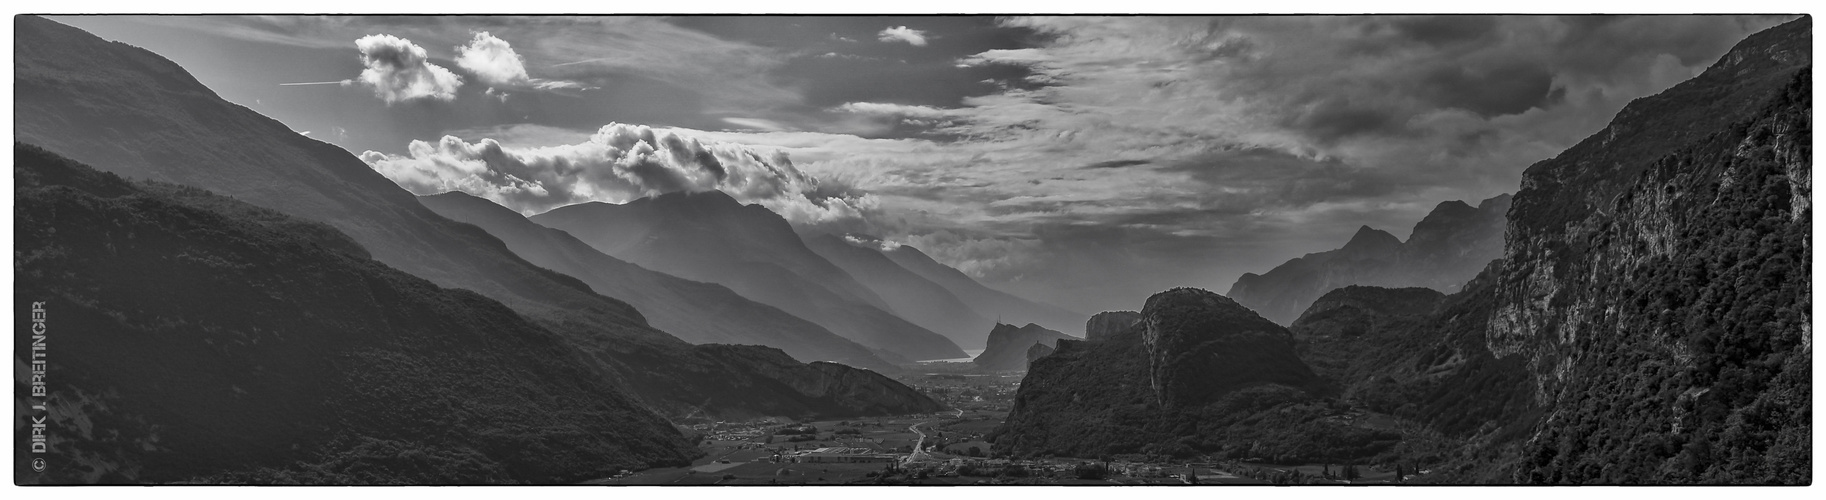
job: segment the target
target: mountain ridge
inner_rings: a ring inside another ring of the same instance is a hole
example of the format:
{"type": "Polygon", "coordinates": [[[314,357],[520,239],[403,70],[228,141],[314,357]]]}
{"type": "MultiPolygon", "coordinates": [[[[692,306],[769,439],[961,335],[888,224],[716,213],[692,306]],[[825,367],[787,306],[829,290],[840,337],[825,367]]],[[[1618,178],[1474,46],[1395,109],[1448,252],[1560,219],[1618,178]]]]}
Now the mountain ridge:
{"type": "Polygon", "coordinates": [[[530,262],[580,278],[601,295],[619,297],[639,309],[652,325],[694,344],[716,343],[765,345],[780,348],[803,362],[832,361],[877,371],[894,372],[898,367],[875,356],[866,348],[776,308],[749,300],[720,285],[691,281],[650,270],[607,256],[565,232],[541,226],[508,208],[491,201],[460,192],[418,197],[421,203],[446,218],[479,226],[505,242],[510,249],[530,262]]]}
{"type": "Polygon", "coordinates": [[[586,203],[557,208],[530,218],[533,222],[567,232],[606,254],[660,272],[688,279],[719,283],[747,297],[818,324],[839,335],[877,350],[912,360],[961,358],[966,354],[949,339],[888,312],[886,302],[839,267],[810,250],[784,219],[760,205],[742,205],[722,192],[672,193],[640,199],[626,204],[586,203]]]}
{"type": "Polygon", "coordinates": [[[1425,287],[1448,293],[1455,292],[1489,262],[1501,256],[1504,220],[1513,196],[1504,194],[1481,201],[1477,207],[1456,200],[1439,203],[1416,225],[1406,243],[1389,233],[1364,225],[1340,248],[1292,259],[1262,274],[1246,273],[1235,282],[1226,295],[1280,324],[1289,325],[1316,299],[1335,288],[1352,285],[1392,287],[1425,287]]]}

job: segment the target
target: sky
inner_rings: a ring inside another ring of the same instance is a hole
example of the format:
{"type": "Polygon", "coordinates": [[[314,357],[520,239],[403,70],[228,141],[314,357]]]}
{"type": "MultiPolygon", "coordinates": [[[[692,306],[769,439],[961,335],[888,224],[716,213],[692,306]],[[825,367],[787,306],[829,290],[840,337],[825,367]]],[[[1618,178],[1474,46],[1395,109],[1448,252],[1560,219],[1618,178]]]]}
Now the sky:
{"type": "Polygon", "coordinates": [[[1476,201],[1517,190],[1523,169],[1599,131],[1624,104],[1695,76],[1742,38],[1787,19],[1762,16],[1666,16],[852,17],[54,17],[59,21],[172,58],[223,97],[284,122],[301,134],[341,146],[415,194],[467,191],[530,215],[582,201],[622,202],[666,192],[718,189],[778,212],[803,233],[861,233],[912,246],[997,288],[1085,312],[1139,308],[1148,295],[1178,285],[1224,292],[1243,272],[1263,272],[1293,257],[1339,247],[1363,224],[1401,236],[1441,201],[1476,201]]]}

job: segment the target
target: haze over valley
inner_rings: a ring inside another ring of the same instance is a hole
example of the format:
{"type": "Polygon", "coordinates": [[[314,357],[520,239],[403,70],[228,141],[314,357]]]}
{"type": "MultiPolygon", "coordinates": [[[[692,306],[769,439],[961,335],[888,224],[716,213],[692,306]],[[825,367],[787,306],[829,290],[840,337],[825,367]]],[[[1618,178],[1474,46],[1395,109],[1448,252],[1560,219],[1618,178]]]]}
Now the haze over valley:
{"type": "Polygon", "coordinates": [[[43,425],[15,435],[18,484],[1614,484],[1808,484],[1811,480],[1811,18],[1807,16],[900,16],[20,16],[15,17],[14,259],[17,326],[15,409],[43,425]]]}

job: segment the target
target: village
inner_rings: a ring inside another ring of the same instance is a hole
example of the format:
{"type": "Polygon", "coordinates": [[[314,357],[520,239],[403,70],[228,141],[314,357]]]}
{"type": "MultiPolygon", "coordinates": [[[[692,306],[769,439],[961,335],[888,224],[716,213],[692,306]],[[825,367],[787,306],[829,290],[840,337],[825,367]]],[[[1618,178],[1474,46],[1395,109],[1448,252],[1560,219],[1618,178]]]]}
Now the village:
{"type": "Polygon", "coordinates": [[[1193,485],[1388,484],[1415,480],[1414,475],[1430,472],[1364,465],[1318,464],[1291,466],[1255,462],[1205,459],[1178,462],[1141,455],[1118,455],[1104,460],[1058,457],[1019,459],[992,456],[988,435],[1007,418],[1020,378],[1018,373],[992,374],[932,373],[906,376],[903,381],[954,409],[946,412],[873,418],[801,422],[779,417],[732,422],[703,422],[680,426],[706,453],[690,466],[619,472],[588,484],[631,485],[853,485],[870,484],[963,485],[1193,485]]]}

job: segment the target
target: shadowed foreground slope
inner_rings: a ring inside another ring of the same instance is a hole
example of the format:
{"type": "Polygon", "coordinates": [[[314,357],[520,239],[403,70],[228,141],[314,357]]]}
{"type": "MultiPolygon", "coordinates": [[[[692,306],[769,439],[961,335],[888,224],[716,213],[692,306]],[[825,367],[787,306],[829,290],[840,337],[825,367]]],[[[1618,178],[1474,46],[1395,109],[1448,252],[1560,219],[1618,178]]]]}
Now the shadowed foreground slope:
{"type": "MultiPolygon", "coordinates": [[[[43,476],[29,470],[25,443],[17,445],[15,480],[25,483],[220,481],[340,483],[447,483],[568,482],[596,477],[619,469],[682,464],[699,453],[666,421],[612,384],[603,370],[560,337],[494,301],[464,290],[444,289],[369,259],[365,249],[336,230],[192,188],[165,184],[132,184],[30,146],[15,148],[17,312],[27,318],[31,302],[44,302],[51,346],[51,466],[43,476]]],[[[29,353],[29,336],[18,335],[14,352],[29,353]]]]}

